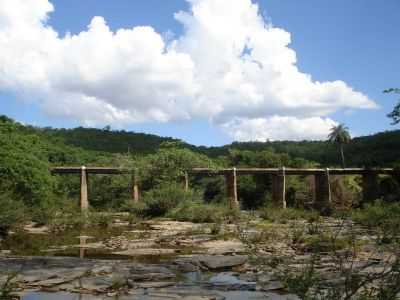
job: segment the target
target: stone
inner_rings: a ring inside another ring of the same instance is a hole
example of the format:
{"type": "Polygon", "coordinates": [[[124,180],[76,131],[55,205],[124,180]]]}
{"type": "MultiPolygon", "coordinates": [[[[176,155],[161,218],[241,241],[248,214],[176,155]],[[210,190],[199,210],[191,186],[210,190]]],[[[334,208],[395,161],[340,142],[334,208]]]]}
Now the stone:
{"type": "Polygon", "coordinates": [[[256,287],[256,282],[254,282],[242,280],[235,276],[235,274],[231,272],[227,272],[229,273],[219,273],[209,279],[208,284],[213,288],[226,291],[243,290],[251,291],[255,291],[256,287]]]}
{"type": "Polygon", "coordinates": [[[151,288],[163,288],[173,286],[177,284],[174,282],[168,282],[164,281],[158,282],[159,281],[143,282],[133,282],[132,280],[128,280],[128,282],[129,286],[136,289],[138,288],[142,288],[146,289],[151,288]]]}
{"type": "Polygon", "coordinates": [[[180,272],[184,273],[195,272],[199,270],[199,266],[197,263],[193,263],[189,261],[183,260],[178,259],[173,262],[172,268],[180,272]]]}
{"type": "Polygon", "coordinates": [[[30,223],[24,226],[24,231],[26,231],[30,233],[31,234],[48,234],[49,232],[49,228],[46,226],[37,226],[37,224],[33,222],[30,223]]]}
{"type": "Polygon", "coordinates": [[[149,281],[157,281],[172,280],[176,279],[176,274],[171,271],[167,268],[161,266],[143,265],[136,265],[129,270],[128,278],[134,282],[149,281]]]}
{"type": "Polygon", "coordinates": [[[92,292],[98,292],[103,293],[107,291],[114,283],[113,279],[110,277],[101,276],[103,277],[94,277],[84,278],[80,279],[75,282],[75,289],[82,290],[86,290],[92,292]]]}
{"type": "Polygon", "coordinates": [[[207,254],[214,255],[223,255],[235,253],[244,253],[246,252],[246,248],[244,244],[240,241],[238,240],[226,240],[228,241],[220,240],[216,240],[214,241],[210,241],[202,243],[199,246],[207,249],[207,254]]]}
{"type": "Polygon", "coordinates": [[[197,255],[195,256],[189,256],[185,258],[185,259],[193,264],[197,265],[196,264],[211,270],[228,269],[245,264],[248,260],[248,256],[244,255],[231,256],[217,255],[197,255]]]}
{"type": "Polygon", "coordinates": [[[285,288],[285,286],[282,282],[278,281],[270,281],[270,282],[260,285],[260,290],[265,291],[269,291],[280,290],[285,288]]]}
{"type": "Polygon", "coordinates": [[[113,252],[112,254],[127,256],[141,256],[150,255],[154,256],[163,255],[169,255],[174,254],[178,251],[174,249],[169,249],[161,248],[157,249],[155,248],[140,248],[136,249],[128,249],[123,251],[113,252]]]}
{"type": "MultiPolygon", "coordinates": [[[[223,300],[226,298],[222,296],[210,291],[198,288],[194,288],[186,289],[178,287],[179,288],[174,288],[160,289],[156,291],[151,291],[146,294],[150,297],[146,299],[159,300],[168,300],[172,299],[187,300],[223,300]]],[[[136,298],[139,299],[144,299],[142,298],[136,298]]]]}
{"type": "Polygon", "coordinates": [[[103,275],[112,273],[114,267],[110,266],[98,265],[100,266],[95,266],[95,267],[91,269],[90,273],[94,275],[103,275]]]}

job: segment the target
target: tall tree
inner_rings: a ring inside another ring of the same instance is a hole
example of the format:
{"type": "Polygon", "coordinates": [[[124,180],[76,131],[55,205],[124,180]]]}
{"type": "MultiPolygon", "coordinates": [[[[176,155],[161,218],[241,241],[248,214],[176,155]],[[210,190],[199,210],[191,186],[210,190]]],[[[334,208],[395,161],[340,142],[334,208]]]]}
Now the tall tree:
{"type": "Polygon", "coordinates": [[[342,164],[342,167],[345,168],[344,146],[344,144],[346,144],[350,142],[351,138],[348,127],[343,124],[340,124],[336,126],[332,126],[330,134],[328,136],[328,140],[331,142],[335,143],[339,146],[342,164]]]}
{"type": "MultiPolygon", "coordinates": [[[[399,101],[394,108],[392,112],[387,115],[387,116],[393,120],[392,125],[394,125],[400,123],[400,101],[399,101]]],[[[383,91],[385,92],[383,93],[395,93],[400,94],[400,88],[391,88],[383,91]]]]}

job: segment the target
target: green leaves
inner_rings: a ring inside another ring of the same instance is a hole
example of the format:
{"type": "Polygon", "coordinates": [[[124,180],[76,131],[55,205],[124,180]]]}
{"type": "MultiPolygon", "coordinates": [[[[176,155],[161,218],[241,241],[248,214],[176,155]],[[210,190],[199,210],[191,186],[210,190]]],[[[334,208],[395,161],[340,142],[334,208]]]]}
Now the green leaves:
{"type": "Polygon", "coordinates": [[[329,141],[332,142],[340,144],[345,144],[350,142],[351,138],[348,127],[343,124],[340,124],[336,126],[332,126],[330,134],[328,136],[329,141]]]}
{"type": "MultiPolygon", "coordinates": [[[[394,121],[390,124],[395,125],[399,123],[400,123],[400,100],[395,106],[392,112],[386,115],[390,118],[394,121]]],[[[384,90],[383,93],[393,93],[400,94],[400,88],[391,88],[384,90]]]]}

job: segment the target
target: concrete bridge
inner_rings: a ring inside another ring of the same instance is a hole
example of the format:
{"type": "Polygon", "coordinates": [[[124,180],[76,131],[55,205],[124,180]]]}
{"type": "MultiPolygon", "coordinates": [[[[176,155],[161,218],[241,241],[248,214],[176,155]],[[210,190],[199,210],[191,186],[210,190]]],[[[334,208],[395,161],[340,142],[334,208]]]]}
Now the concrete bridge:
{"type": "MultiPolygon", "coordinates": [[[[194,174],[206,176],[225,176],[227,194],[231,208],[239,207],[237,188],[237,176],[244,175],[249,175],[266,174],[272,176],[272,199],[274,204],[279,207],[286,208],[286,177],[293,175],[314,176],[315,184],[315,203],[317,208],[322,209],[331,203],[331,197],[330,176],[361,175],[362,177],[363,201],[369,201],[377,199],[379,195],[378,176],[384,174],[393,175],[399,172],[391,168],[368,169],[360,168],[348,168],[344,169],[340,168],[325,169],[317,168],[283,168],[233,168],[225,169],[195,168],[187,171],[184,178],[184,187],[187,191],[189,187],[189,174],[194,174]]],[[[132,174],[132,195],[133,201],[139,201],[139,189],[137,181],[137,177],[131,170],[120,168],[96,167],[83,167],[56,167],[51,169],[52,174],[80,174],[81,182],[81,189],[80,204],[82,210],[86,210],[89,206],[88,197],[88,174],[108,174],[112,175],[125,174],[132,174]]]]}

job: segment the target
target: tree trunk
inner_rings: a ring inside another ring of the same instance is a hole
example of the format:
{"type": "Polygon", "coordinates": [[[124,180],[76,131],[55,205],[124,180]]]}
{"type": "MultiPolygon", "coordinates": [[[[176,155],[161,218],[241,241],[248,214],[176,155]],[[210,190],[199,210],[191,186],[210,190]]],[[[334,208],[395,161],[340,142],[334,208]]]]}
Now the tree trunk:
{"type": "Polygon", "coordinates": [[[342,164],[342,168],[345,168],[345,160],[344,153],[343,144],[340,144],[340,151],[342,164]]]}

